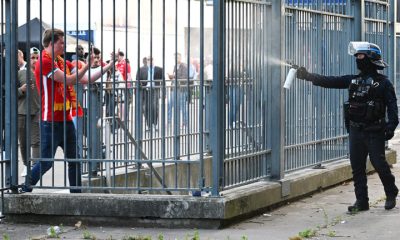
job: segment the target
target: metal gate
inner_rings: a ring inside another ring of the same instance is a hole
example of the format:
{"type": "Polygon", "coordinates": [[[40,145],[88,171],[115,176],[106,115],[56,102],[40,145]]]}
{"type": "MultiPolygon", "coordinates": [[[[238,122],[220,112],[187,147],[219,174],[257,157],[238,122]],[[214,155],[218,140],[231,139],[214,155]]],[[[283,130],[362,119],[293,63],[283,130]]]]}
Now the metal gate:
{"type": "Polygon", "coordinates": [[[225,82],[225,148],[224,171],[224,184],[226,188],[256,181],[269,175],[271,147],[270,143],[271,99],[270,70],[271,59],[269,58],[271,45],[271,3],[264,1],[227,1],[225,7],[225,82]]]}

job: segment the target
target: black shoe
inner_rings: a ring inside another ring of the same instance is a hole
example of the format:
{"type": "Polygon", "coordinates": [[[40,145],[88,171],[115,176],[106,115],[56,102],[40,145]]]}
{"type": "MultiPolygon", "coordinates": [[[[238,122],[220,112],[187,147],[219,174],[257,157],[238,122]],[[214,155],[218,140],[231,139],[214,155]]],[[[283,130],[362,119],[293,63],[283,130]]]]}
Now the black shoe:
{"type": "Polygon", "coordinates": [[[369,210],[369,203],[367,202],[362,202],[357,200],[353,205],[348,207],[348,211],[351,213],[355,213],[361,211],[365,211],[369,210]]]}
{"type": "Polygon", "coordinates": [[[389,195],[386,199],[384,207],[387,210],[393,209],[396,205],[396,196],[392,196],[390,198],[389,195]]]}

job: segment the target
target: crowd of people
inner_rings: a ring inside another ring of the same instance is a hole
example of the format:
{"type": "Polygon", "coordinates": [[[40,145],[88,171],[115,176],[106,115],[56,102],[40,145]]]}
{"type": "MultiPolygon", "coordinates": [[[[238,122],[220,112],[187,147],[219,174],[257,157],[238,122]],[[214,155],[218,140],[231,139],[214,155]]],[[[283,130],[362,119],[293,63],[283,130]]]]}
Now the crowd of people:
{"type": "MultiPolygon", "coordinates": [[[[132,102],[136,80],[138,84],[142,110],[147,128],[158,130],[160,88],[162,80],[166,79],[169,83],[168,102],[168,124],[172,121],[174,107],[179,106],[174,118],[182,114],[183,122],[183,127],[188,126],[187,107],[190,100],[190,88],[188,84],[192,85],[194,79],[198,78],[199,66],[198,61],[192,60],[190,64],[183,63],[181,53],[175,54],[176,65],[173,69],[171,74],[166,74],[163,68],[155,65],[152,56],[143,58],[143,64],[137,71],[135,80],[132,79],[131,67],[123,52],[118,50],[117,54],[111,53],[109,60],[104,62],[99,48],[91,47],[88,55],[81,45],[77,46],[75,55],[69,60],[64,59],[65,33],[59,29],[49,29],[44,31],[42,41],[43,48],[42,53],[36,46],[30,49],[30,64],[25,63],[23,51],[18,50],[18,60],[19,68],[17,85],[18,89],[18,133],[22,158],[25,166],[22,176],[26,176],[28,184],[21,187],[24,192],[31,192],[32,188],[53,165],[53,159],[58,147],[62,148],[66,159],[74,159],[82,157],[83,153],[82,137],[87,135],[87,117],[93,109],[97,109],[94,116],[96,120],[102,117],[102,102],[104,98],[106,116],[113,116],[116,112],[116,105],[120,103],[128,105],[132,102]],[[119,83],[119,88],[125,89],[122,101],[115,97],[115,82],[119,83]],[[99,89],[93,94],[98,101],[89,101],[86,93],[93,87],[99,89]],[[26,141],[27,123],[30,122],[30,141],[26,141]],[[29,175],[27,169],[29,158],[33,159],[32,168],[29,175]],[[34,159],[43,159],[36,163],[34,159]]],[[[75,161],[68,161],[68,174],[71,193],[80,192],[81,180],[81,164],[75,161]]],[[[128,106],[119,106],[117,115],[124,121],[125,111],[130,111],[128,106]]],[[[212,68],[204,73],[211,75],[212,68]]]]}

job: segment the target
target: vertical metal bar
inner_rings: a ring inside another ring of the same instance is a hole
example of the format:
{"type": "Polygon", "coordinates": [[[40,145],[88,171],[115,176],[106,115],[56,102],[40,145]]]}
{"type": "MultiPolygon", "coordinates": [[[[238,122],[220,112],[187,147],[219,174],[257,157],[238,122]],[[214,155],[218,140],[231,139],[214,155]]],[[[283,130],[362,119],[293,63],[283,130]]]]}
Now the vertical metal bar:
{"type": "Polygon", "coordinates": [[[11,1],[11,46],[11,62],[10,87],[11,93],[14,93],[10,96],[10,112],[11,116],[10,120],[11,134],[11,160],[12,168],[11,166],[12,175],[12,179],[11,190],[15,193],[17,192],[18,178],[18,140],[17,123],[18,121],[17,108],[11,106],[17,106],[17,85],[12,83],[17,79],[19,66],[17,61],[18,57],[18,1],[11,1]]]}
{"type": "Polygon", "coordinates": [[[355,5],[354,10],[354,25],[353,32],[355,32],[355,40],[364,41],[365,39],[365,31],[366,29],[364,20],[365,12],[365,4],[364,0],[356,1],[358,0],[352,0],[354,5],[355,5]]]}
{"type": "MultiPolygon", "coordinates": [[[[130,112],[130,103],[131,97],[134,98],[130,94],[131,89],[130,88],[131,84],[128,82],[132,80],[132,79],[128,77],[128,64],[131,65],[128,62],[129,57],[128,46],[128,0],[125,0],[125,49],[126,53],[125,62],[125,74],[126,78],[125,87],[124,112],[124,123],[127,129],[129,129],[129,123],[130,121],[128,113],[130,112]]],[[[127,160],[128,158],[128,131],[130,130],[126,130],[125,132],[124,130],[124,159],[127,160]]],[[[128,173],[128,162],[125,162],[125,177],[128,173]]],[[[128,185],[128,178],[126,177],[125,180],[125,187],[129,186],[128,185]]],[[[129,73],[130,76],[132,76],[132,73],[129,73]]],[[[130,72],[132,70],[130,69],[129,69],[130,72]]]]}
{"type": "MultiPolygon", "coordinates": [[[[116,7],[115,0],[113,0],[113,23],[112,27],[113,45],[113,51],[115,54],[116,46],[115,47],[116,40],[116,19],[115,21],[116,15],[116,7]]],[[[113,96],[116,96],[116,88],[115,90],[116,82],[116,77],[115,75],[116,71],[116,67],[114,63],[113,68],[113,96]]],[[[113,135],[113,139],[112,143],[114,144],[113,149],[113,159],[116,159],[117,149],[116,140],[116,136],[115,131],[113,135]]],[[[113,132],[116,128],[117,130],[117,125],[118,123],[115,118],[115,110],[113,113],[113,122],[112,120],[113,132]]],[[[114,160],[113,163],[113,168],[112,166],[113,172],[113,176],[117,175],[116,174],[116,164],[114,160]]],[[[115,187],[116,183],[116,179],[114,178],[113,177],[112,186],[113,187],[115,187]]],[[[117,56],[119,56],[119,48],[118,51],[117,56]]],[[[118,101],[117,103],[117,107],[119,105],[118,101]]],[[[115,97],[114,100],[115,102],[115,97]]]]}
{"type": "Polygon", "coordinates": [[[205,108],[203,107],[204,101],[204,93],[205,89],[204,82],[204,0],[201,0],[200,3],[200,98],[199,102],[201,105],[201,107],[199,107],[199,134],[200,132],[199,138],[200,170],[200,174],[199,185],[200,189],[203,189],[205,185],[204,168],[204,119],[203,121],[205,108]]]}
{"type": "MultiPolygon", "coordinates": [[[[180,106],[178,98],[178,78],[177,74],[178,68],[177,64],[178,42],[177,36],[178,34],[178,0],[175,0],[175,70],[174,68],[175,73],[175,77],[173,81],[175,81],[175,85],[173,86],[174,90],[173,92],[174,96],[172,96],[174,99],[174,107],[173,105],[174,111],[174,134],[175,132],[174,141],[174,157],[175,161],[179,159],[179,155],[180,155],[179,151],[180,147],[180,140],[179,142],[180,137],[178,116],[180,116],[180,108],[183,106],[180,106]]],[[[176,161],[175,163],[175,186],[177,189],[177,185],[178,175],[177,168],[178,166],[176,161]]]]}
{"type": "MultiPolygon", "coordinates": [[[[4,137],[5,125],[5,74],[5,53],[4,24],[4,12],[5,14],[4,7],[4,2],[5,1],[1,0],[1,14],[0,12],[1,20],[1,25],[0,27],[1,31],[0,60],[0,99],[2,102],[0,105],[0,146],[1,154],[0,158],[1,160],[5,160],[5,141],[4,137]]],[[[4,162],[3,164],[2,162],[1,167],[2,167],[1,172],[3,173],[4,162]]],[[[0,187],[4,187],[4,178],[2,178],[2,186],[0,187]]]]}
{"type": "MultiPolygon", "coordinates": [[[[284,107],[284,96],[282,88],[282,84],[284,69],[281,65],[271,67],[271,75],[272,79],[278,79],[281,81],[272,81],[271,88],[275,90],[272,91],[272,99],[274,99],[271,105],[271,111],[275,113],[272,122],[272,128],[271,135],[274,140],[271,144],[271,156],[272,160],[271,173],[271,177],[275,179],[279,179],[283,178],[284,172],[284,160],[282,156],[284,156],[284,128],[285,112],[283,111],[284,107]]],[[[273,22],[271,32],[276,33],[272,36],[271,53],[273,58],[278,59],[282,59],[281,56],[284,56],[285,46],[285,36],[282,30],[284,25],[284,3],[282,0],[281,4],[272,4],[272,18],[273,22]]]]}
{"type": "MultiPolygon", "coordinates": [[[[136,88],[135,109],[135,138],[137,139],[139,147],[142,148],[142,110],[141,103],[142,105],[141,99],[140,82],[136,80],[136,88]]],[[[140,47],[141,43],[140,39],[141,35],[141,13],[140,15],[141,2],[142,1],[138,0],[138,12],[137,10],[138,18],[138,46],[137,53],[138,51],[137,60],[137,69],[140,69],[140,47]]],[[[138,163],[136,166],[137,166],[137,183],[136,185],[138,189],[141,185],[140,180],[141,180],[140,173],[141,164],[138,163]]],[[[141,160],[142,158],[141,153],[139,148],[137,147],[135,153],[135,159],[137,160],[141,160]]],[[[140,189],[138,192],[140,193],[140,189]]]]}
{"type": "MultiPolygon", "coordinates": [[[[150,152],[149,156],[149,160],[152,161],[153,157],[153,133],[152,128],[153,118],[156,116],[153,116],[153,94],[155,94],[154,89],[155,88],[151,87],[149,89],[149,98],[150,100],[146,103],[149,104],[148,109],[150,109],[149,113],[148,111],[149,116],[146,116],[149,118],[150,126],[150,131],[149,148],[150,152]]],[[[150,0],[150,57],[153,58],[153,0],[150,0]]],[[[153,68],[154,70],[154,60],[151,61],[152,66],[149,66],[150,70],[150,83],[151,86],[155,86],[153,77],[152,76],[154,76],[153,68]]],[[[150,187],[154,186],[153,185],[153,168],[151,163],[149,164],[150,168],[150,187]]],[[[158,102],[158,97],[157,100],[158,102]]]]}
{"type": "MultiPolygon", "coordinates": [[[[25,51],[27,56],[26,77],[26,82],[27,86],[31,86],[31,75],[32,75],[30,59],[31,54],[30,53],[31,30],[30,17],[30,0],[26,0],[26,10],[27,14],[26,19],[26,27],[27,25],[26,32],[27,40],[26,45],[26,49],[25,51]]],[[[31,104],[27,101],[25,102],[26,114],[25,120],[26,128],[26,133],[25,133],[27,137],[25,141],[26,147],[26,154],[25,158],[26,160],[26,164],[27,174],[30,174],[30,169],[31,163],[30,165],[31,157],[31,127],[30,129],[32,119],[31,116],[31,104]]],[[[30,99],[31,94],[31,88],[27,87],[26,95],[26,99],[30,99]]],[[[29,180],[25,177],[25,181],[29,180]]]]}
{"type": "MultiPolygon", "coordinates": [[[[0,178],[1,183],[0,188],[4,189],[6,185],[5,180],[9,178],[9,173],[5,172],[4,163],[5,158],[4,154],[5,154],[4,150],[5,150],[4,134],[3,130],[5,130],[4,126],[4,122],[3,120],[5,117],[4,107],[5,103],[5,92],[4,86],[5,82],[4,74],[5,76],[4,69],[5,71],[4,63],[5,65],[4,46],[5,42],[4,41],[4,2],[5,1],[1,0],[0,4],[0,8],[1,12],[0,13],[1,18],[0,22],[1,24],[0,29],[1,38],[0,36],[1,41],[0,46],[0,100],[2,101],[0,104],[0,162],[1,160],[0,167],[0,172],[2,175],[0,178]]],[[[1,206],[0,219],[4,217],[4,191],[0,191],[1,193],[1,206]]]]}
{"type": "MultiPolygon", "coordinates": [[[[129,91],[128,84],[129,80],[128,75],[128,53],[127,30],[127,0],[125,0],[125,12],[124,10],[125,16],[125,47],[125,56],[124,73],[122,77],[123,80],[125,76],[124,91],[124,97],[122,105],[122,111],[121,118],[122,116],[121,122],[125,125],[126,129],[123,133],[123,142],[121,145],[121,157],[126,160],[128,159],[128,151],[127,153],[128,147],[128,136],[127,138],[129,123],[128,115],[129,109],[129,91]]],[[[127,176],[128,172],[128,162],[125,161],[123,165],[124,169],[124,175],[127,176]]],[[[125,189],[128,185],[128,181],[127,177],[125,177],[124,182],[125,189]]]]}
{"type": "Polygon", "coordinates": [[[224,78],[225,74],[224,63],[224,39],[223,32],[225,31],[224,20],[225,13],[224,9],[225,1],[214,0],[213,17],[213,80],[211,94],[211,102],[213,103],[211,107],[211,129],[210,136],[211,148],[213,156],[213,160],[212,167],[213,165],[212,196],[218,196],[220,188],[223,182],[223,165],[225,144],[224,143],[224,130],[219,126],[223,126],[224,118],[224,78]]]}
{"type": "MultiPolygon", "coordinates": [[[[322,115],[327,116],[326,112],[322,103],[323,99],[323,88],[317,88],[314,101],[316,112],[316,140],[322,140],[323,134],[322,135],[323,127],[323,119],[322,115]]],[[[316,37],[318,39],[323,39],[323,25],[324,17],[321,13],[320,15],[316,16],[316,30],[317,28],[316,37]]],[[[321,41],[315,43],[318,45],[315,49],[317,62],[322,62],[322,55],[324,46],[321,41]]],[[[319,165],[322,158],[322,145],[320,141],[316,146],[316,151],[315,162],[319,161],[319,165]]],[[[317,71],[321,73],[321,70],[317,71]]],[[[310,31],[310,36],[312,33],[310,31]]]]}
{"type": "MultiPolygon", "coordinates": [[[[54,24],[55,22],[54,17],[54,13],[55,5],[54,0],[52,0],[52,7],[51,5],[52,11],[52,32],[53,30],[52,37],[52,58],[53,62],[55,62],[57,57],[59,57],[54,54],[54,45],[55,41],[54,36],[54,28],[55,30],[54,24]]],[[[65,149],[67,149],[66,130],[66,124],[67,114],[65,110],[63,112],[63,137],[62,135],[64,146],[63,144],[64,153],[66,152],[65,149]]],[[[67,169],[66,155],[65,153],[63,157],[64,171],[64,186],[66,186],[67,182],[67,173],[66,169],[67,169]]],[[[51,184],[52,182],[52,187],[54,187],[55,181],[55,164],[53,160],[52,167],[52,179],[51,184]]],[[[63,107],[67,106],[66,105],[66,96],[67,90],[64,86],[63,91],[64,96],[63,101],[63,107]]],[[[66,9],[64,6],[64,34],[66,34],[66,9]]],[[[64,60],[64,79],[63,83],[65,87],[66,85],[66,63],[64,60]]],[[[52,90],[54,91],[55,82],[54,79],[54,71],[51,76],[52,80],[52,90]]],[[[53,126],[54,128],[54,109],[53,111],[52,110],[53,114],[52,120],[53,126]]],[[[53,131],[52,138],[52,144],[54,144],[54,133],[53,131]]],[[[66,50],[66,44],[64,44],[64,48],[63,51],[65,54],[66,50]]],[[[55,154],[56,153],[52,154],[51,158],[55,159],[55,154]]],[[[40,183],[43,184],[43,182],[40,183]]],[[[53,68],[54,70],[54,65],[53,68]]]]}
{"type": "MultiPolygon", "coordinates": [[[[88,160],[89,162],[88,174],[89,178],[93,177],[97,177],[97,172],[99,165],[98,159],[102,159],[102,149],[101,145],[102,141],[97,125],[98,118],[101,116],[99,112],[98,91],[99,91],[96,85],[89,84],[87,86],[87,92],[88,96],[87,100],[88,108],[88,124],[89,122],[88,131],[88,137],[89,141],[88,143],[88,147],[91,151],[91,153],[88,160]]],[[[91,0],[88,0],[88,22],[89,46],[88,52],[89,56],[93,55],[93,50],[90,46],[92,46],[91,39],[92,41],[91,26],[91,0]]],[[[90,57],[88,59],[89,69],[87,72],[89,80],[91,77],[91,67],[92,63],[90,57]]]]}
{"type": "Polygon", "coordinates": [[[226,142],[227,148],[226,153],[228,157],[232,156],[233,148],[233,136],[232,129],[228,129],[228,126],[230,126],[230,107],[232,95],[233,74],[234,64],[234,58],[235,60],[234,53],[234,28],[233,24],[234,20],[234,11],[233,13],[234,5],[234,1],[229,1],[227,8],[227,26],[226,28],[228,32],[227,36],[228,40],[226,48],[227,48],[227,56],[225,65],[227,66],[227,71],[225,83],[225,91],[228,96],[224,101],[227,108],[227,112],[225,120],[225,127],[227,130],[226,142]]]}
{"type": "Polygon", "coordinates": [[[5,135],[6,155],[6,159],[10,159],[11,161],[6,163],[6,186],[11,188],[13,193],[17,193],[18,177],[18,157],[17,122],[17,109],[10,106],[17,106],[17,88],[16,84],[11,84],[11,81],[17,79],[17,71],[18,67],[17,60],[18,53],[17,51],[18,35],[17,31],[18,27],[18,5],[17,1],[6,1],[6,22],[10,23],[6,25],[7,39],[6,50],[6,54],[8,61],[6,61],[6,72],[5,87],[6,91],[5,122],[5,135]]]}
{"type": "MultiPolygon", "coordinates": [[[[110,160],[111,158],[110,154],[111,148],[110,144],[111,132],[110,119],[106,120],[105,124],[108,124],[108,128],[104,125],[104,121],[103,117],[101,117],[101,130],[100,137],[102,140],[104,136],[104,144],[101,145],[102,159],[110,160]],[[103,156],[103,149],[106,152],[103,156]],[[104,128],[105,132],[102,132],[104,128]]],[[[109,93],[110,89],[104,90],[104,86],[108,88],[107,84],[104,83],[103,76],[104,74],[109,75],[104,72],[103,68],[101,68],[101,83],[100,87],[101,91],[101,95],[100,99],[104,99],[104,103],[106,108],[106,117],[108,117],[107,112],[111,113],[111,107],[108,105],[114,106],[114,103],[109,103],[111,102],[111,98],[109,93]],[[108,97],[109,102],[105,101],[106,97],[108,97]]],[[[102,162],[99,167],[100,173],[100,179],[106,178],[106,185],[110,187],[111,183],[109,175],[111,174],[110,167],[110,162],[102,162]],[[105,174],[103,174],[103,165],[105,169],[105,174]],[[103,176],[107,174],[109,176],[103,176]]],[[[104,55],[103,43],[103,0],[100,0],[100,51],[103,57],[104,55]]],[[[115,61],[115,52],[113,52],[113,58],[109,60],[115,61]]],[[[102,112],[101,116],[103,116],[104,113],[101,107],[102,112]]],[[[105,81],[109,81],[108,77],[105,81]]],[[[103,182],[101,182],[101,186],[103,186],[103,182]]],[[[106,71],[109,72],[110,70],[106,71]]]]}
{"type": "MultiPolygon", "coordinates": [[[[40,69],[39,71],[41,77],[42,75],[43,70],[42,67],[43,52],[42,43],[42,37],[43,31],[41,27],[39,30],[39,40],[40,44],[39,45],[39,49],[41,50],[39,55],[40,67],[39,65],[40,69]]],[[[39,0],[39,18],[40,26],[42,26],[42,0],[39,0]]],[[[40,89],[40,93],[42,93],[43,89],[43,81],[40,81],[39,86],[36,86],[40,89]]],[[[42,108],[40,108],[40,125],[42,121],[42,108]]],[[[40,106],[42,106],[42,99],[40,95],[39,99],[40,103],[40,106]]],[[[29,188],[30,185],[30,181],[26,180],[26,183],[29,188]]],[[[40,141],[40,148],[41,150],[42,142],[42,141],[40,141]]],[[[40,158],[42,158],[42,154],[40,150],[40,158]]],[[[39,165],[41,161],[39,159],[38,161],[39,165]]],[[[41,139],[41,135],[40,133],[40,137],[41,139]]]]}
{"type": "MultiPolygon", "coordinates": [[[[191,33],[190,26],[191,28],[190,21],[190,5],[191,1],[189,0],[188,1],[188,9],[187,22],[188,26],[187,35],[188,33],[187,42],[188,47],[187,52],[188,52],[187,57],[187,75],[188,77],[186,82],[187,88],[184,90],[187,90],[187,103],[184,107],[188,108],[186,110],[187,127],[186,136],[186,147],[185,151],[187,155],[187,159],[190,160],[190,151],[191,153],[190,144],[191,136],[190,132],[191,128],[190,129],[191,124],[190,111],[190,103],[189,99],[191,98],[190,83],[189,81],[194,81],[194,79],[190,79],[190,67],[191,69],[190,54],[191,54],[190,49],[191,48],[190,43],[191,38],[190,33],[191,33]]],[[[191,175],[190,173],[191,165],[187,163],[187,188],[190,189],[190,179],[191,175]]]]}
{"type": "MultiPolygon", "coordinates": [[[[0,159],[4,161],[4,156],[3,155],[5,148],[4,133],[5,127],[4,129],[5,120],[4,122],[5,116],[5,88],[4,90],[5,84],[5,72],[4,74],[5,66],[4,68],[5,60],[5,51],[4,30],[4,1],[1,1],[1,14],[0,12],[1,20],[1,25],[0,27],[1,31],[0,60],[0,84],[1,82],[0,89],[0,98],[2,102],[0,105],[0,138],[1,154],[0,159]]],[[[4,163],[0,165],[3,167],[4,163]]]]}
{"type": "MultiPolygon", "coordinates": [[[[272,102],[271,93],[271,81],[262,81],[266,84],[263,89],[264,97],[263,101],[264,105],[263,111],[266,112],[262,115],[265,116],[264,121],[263,120],[264,128],[262,132],[264,135],[265,149],[271,149],[271,136],[270,132],[271,132],[272,117],[271,106],[272,102]]],[[[264,61],[268,67],[264,69],[263,76],[267,78],[267,80],[270,75],[271,69],[271,63],[270,58],[266,57],[271,55],[270,50],[271,52],[271,41],[265,41],[270,38],[268,36],[271,32],[270,33],[272,15],[271,11],[271,7],[267,7],[265,15],[264,24],[268,31],[263,30],[264,38],[263,42],[267,42],[267,49],[264,56],[265,60],[264,61]]],[[[264,165],[262,169],[264,177],[269,174],[269,167],[268,163],[270,162],[270,153],[264,159],[264,165]]],[[[287,34],[287,31],[283,30],[284,33],[287,34]]],[[[285,156],[285,152],[283,150],[283,156],[285,156]]],[[[285,108],[283,108],[282,111],[285,112],[285,108]]],[[[284,24],[281,26],[286,28],[284,24]]]]}
{"type": "Polygon", "coordinates": [[[387,24],[389,28],[388,33],[389,33],[388,40],[389,40],[388,49],[392,49],[390,51],[386,51],[387,55],[386,58],[388,59],[389,65],[390,66],[391,66],[388,71],[388,76],[390,80],[392,80],[395,90],[397,85],[396,76],[397,69],[396,60],[396,52],[398,51],[396,47],[396,26],[397,16],[396,12],[397,8],[397,2],[399,1],[391,0],[390,1],[389,6],[387,6],[387,10],[390,11],[386,24],[387,24]]]}
{"type": "Polygon", "coordinates": [[[165,24],[165,6],[166,8],[165,0],[163,0],[162,9],[163,7],[162,14],[162,66],[163,74],[162,78],[161,91],[161,123],[162,125],[160,126],[161,132],[161,157],[163,161],[162,164],[162,185],[165,185],[165,174],[166,176],[165,169],[165,164],[164,160],[166,159],[166,124],[165,115],[166,87],[166,81],[164,72],[165,73],[166,72],[165,67],[165,44],[166,36],[165,38],[166,33],[165,24]]]}
{"type": "MultiPolygon", "coordinates": [[[[227,39],[225,47],[226,49],[225,65],[226,67],[226,78],[224,81],[224,85],[225,91],[228,95],[229,94],[229,90],[230,72],[230,59],[231,47],[230,49],[231,43],[231,39],[232,37],[230,23],[230,15],[231,17],[230,11],[232,3],[233,2],[227,2],[226,5],[226,25],[225,29],[226,33],[226,39],[227,39]]],[[[222,186],[226,186],[230,184],[230,179],[232,175],[230,174],[229,167],[230,167],[229,163],[225,164],[224,162],[224,172],[225,178],[222,186]]],[[[225,134],[226,135],[225,140],[225,148],[224,150],[226,154],[226,156],[229,156],[230,146],[230,141],[229,143],[230,137],[230,133],[229,131],[226,127],[225,134]]],[[[229,126],[230,125],[226,123],[227,118],[224,119],[225,125],[225,126],[229,126]]],[[[224,100],[224,104],[226,107],[226,97],[224,100]]],[[[229,109],[228,107],[228,112],[226,116],[229,116],[229,109]]]]}
{"type": "MultiPolygon", "coordinates": [[[[11,106],[17,106],[17,83],[13,80],[18,78],[18,71],[19,67],[18,62],[18,1],[11,1],[11,46],[11,71],[10,80],[11,94],[11,106]]],[[[11,164],[12,180],[11,189],[15,194],[17,190],[18,180],[18,125],[16,124],[18,121],[18,112],[16,107],[10,107],[11,120],[10,124],[11,130],[11,164]]]]}

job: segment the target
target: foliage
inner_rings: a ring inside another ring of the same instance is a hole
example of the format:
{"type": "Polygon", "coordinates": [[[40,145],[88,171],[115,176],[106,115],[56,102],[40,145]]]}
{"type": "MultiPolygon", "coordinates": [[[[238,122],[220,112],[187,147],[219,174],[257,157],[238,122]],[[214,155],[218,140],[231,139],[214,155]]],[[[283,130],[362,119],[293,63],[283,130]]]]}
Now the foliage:
{"type": "Polygon", "coordinates": [[[50,229],[50,233],[48,234],[49,238],[58,238],[59,237],[55,228],[53,227],[55,226],[51,226],[50,229]]]}
{"type": "Polygon", "coordinates": [[[96,240],[96,239],[95,235],[94,235],[88,231],[86,229],[83,233],[83,239],[96,240]]]}
{"type": "Polygon", "coordinates": [[[336,236],[336,232],[332,230],[331,229],[328,233],[328,236],[331,237],[335,237],[336,236]]]}
{"type": "Polygon", "coordinates": [[[315,236],[316,235],[316,231],[312,229],[307,229],[301,232],[299,232],[299,236],[305,238],[310,238],[315,236]]]}

